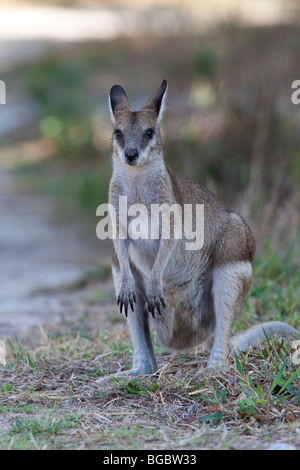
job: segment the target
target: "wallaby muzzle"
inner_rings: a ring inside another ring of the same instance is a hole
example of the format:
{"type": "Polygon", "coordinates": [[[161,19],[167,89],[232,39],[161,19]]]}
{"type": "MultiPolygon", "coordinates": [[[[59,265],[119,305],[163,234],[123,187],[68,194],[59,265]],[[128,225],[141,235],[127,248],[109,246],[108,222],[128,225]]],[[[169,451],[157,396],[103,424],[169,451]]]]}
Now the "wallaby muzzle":
{"type": "Polygon", "coordinates": [[[131,164],[129,165],[135,164],[136,160],[138,159],[139,153],[137,149],[135,148],[127,148],[129,149],[125,150],[125,155],[126,163],[131,164]]]}

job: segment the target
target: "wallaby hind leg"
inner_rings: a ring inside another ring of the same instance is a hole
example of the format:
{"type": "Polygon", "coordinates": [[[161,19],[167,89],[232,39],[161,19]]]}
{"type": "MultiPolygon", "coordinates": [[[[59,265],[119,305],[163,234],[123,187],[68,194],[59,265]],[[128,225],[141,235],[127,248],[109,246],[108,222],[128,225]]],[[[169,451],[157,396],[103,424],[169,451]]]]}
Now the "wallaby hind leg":
{"type": "MultiPolygon", "coordinates": [[[[131,266],[132,273],[135,281],[136,293],[136,302],[134,305],[134,311],[129,310],[127,319],[133,343],[133,368],[127,371],[118,373],[118,376],[136,376],[141,374],[146,375],[154,373],[157,369],[156,361],[150,333],[149,320],[149,314],[145,299],[146,297],[146,290],[143,278],[140,273],[136,270],[134,266],[131,266]]],[[[113,274],[116,291],[118,294],[121,281],[120,271],[114,266],[113,274]]]]}
{"type": "Polygon", "coordinates": [[[208,363],[208,370],[220,367],[224,367],[228,358],[230,341],[230,335],[232,324],[242,310],[244,300],[250,287],[252,276],[252,270],[250,262],[235,262],[215,268],[213,274],[213,290],[214,308],[216,324],[214,340],[208,363]]]}

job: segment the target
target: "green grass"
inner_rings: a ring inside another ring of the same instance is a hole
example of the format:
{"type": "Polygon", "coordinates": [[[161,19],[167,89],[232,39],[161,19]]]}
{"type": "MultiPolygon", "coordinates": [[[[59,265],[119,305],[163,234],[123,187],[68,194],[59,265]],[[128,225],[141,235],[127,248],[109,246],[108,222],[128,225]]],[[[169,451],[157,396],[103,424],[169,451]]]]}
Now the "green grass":
{"type": "Polygon", "coordinates": [[[49,450],[57,448],[68,448],[68,432],[78,425],[78,416],[74,415],[69,415],[65,417],[61,418],[59,414],[49,414],[45,417],[43,416],[33,419],[26,419],[19,418],[15,420],[11,420],[11,429],[0,441],[0,448],[9,448],[13,450],[26,450],[38,448],[43,448],[49,450]],[[61,438],[63,436],[66,443],[62,445],[61,438]]]}
{"type": "Polygon", "coordinates": [[[2,415],[14,413],[25,414],[29,414],[29,415],[35,412],[35,407],[33,404],[29,404],[25,402],[21,402],[16,405],[17,406],[12,406],[4,405],[0,406],[0,415],[2,415]]]}
{"type": "Polygon", "coordinates": [[[78,418],[75,416],[68,416],[64,418],[57,416],[49,416],[40,418],[40,419],[25,420],[19,419],[12,423],[11,429],[9,433],[11,435],[17,434],[18,435],[23,435],[28,433],[34,435],[55,435],[62,432],[64,430],[69,429],[76,426],[78,418]]]}

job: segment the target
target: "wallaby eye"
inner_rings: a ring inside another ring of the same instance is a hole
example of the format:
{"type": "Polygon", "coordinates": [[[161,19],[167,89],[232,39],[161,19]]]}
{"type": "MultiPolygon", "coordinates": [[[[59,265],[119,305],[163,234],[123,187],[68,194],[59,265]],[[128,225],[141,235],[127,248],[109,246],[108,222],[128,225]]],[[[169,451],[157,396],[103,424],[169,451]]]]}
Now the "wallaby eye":
{"type": "Polygon", "coordinates": [[[121,130],[117,129],[114,131],[114,135],[118,138],[121,137],[122,133],[121,130]]]}
{"type": "Polygon", "coordinates": [[[153,129],[147,129],[145,133],[146,137],[150,138],[149,139],[153,137],[154,132],[153,129]]]}

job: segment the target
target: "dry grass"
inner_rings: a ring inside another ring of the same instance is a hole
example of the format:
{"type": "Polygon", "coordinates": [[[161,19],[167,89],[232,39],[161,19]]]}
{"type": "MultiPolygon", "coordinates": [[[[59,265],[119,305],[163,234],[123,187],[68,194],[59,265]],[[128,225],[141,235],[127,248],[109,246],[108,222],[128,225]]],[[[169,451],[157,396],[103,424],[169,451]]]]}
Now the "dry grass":
{"type": "Polygon", "coordinates": [[[148,378],[124,379],[113,379],[99,383],[99,378],[105,377],[114,371],[131,366],[131,348],[127,331],[122,324],[116,324],[112,331],[107,330],[98,335],[86,337],[80,335],[58,334],[63,329],[61,324],[56,331],[48,332],[42,329],[38,343],[25,349],[18,340],[9,344],[7,367],[1,369],[0,422],[1,427],[0,448],[93,449],[141,449],[264,448],[277,439],[297,445],[300,420],[299,370],[291,361],[291,343],[277,339],[265,341],[260,348],[244,355],[232,365],[227,372],[213,377],[206,377],[202,372],[206,357],[198,352],[179,355],[165,354],[156,346],[161,368],[157,374],[148,378]]]}

